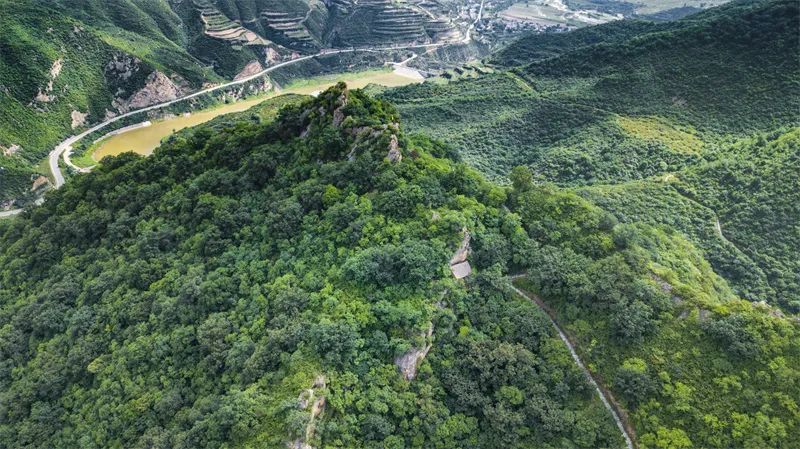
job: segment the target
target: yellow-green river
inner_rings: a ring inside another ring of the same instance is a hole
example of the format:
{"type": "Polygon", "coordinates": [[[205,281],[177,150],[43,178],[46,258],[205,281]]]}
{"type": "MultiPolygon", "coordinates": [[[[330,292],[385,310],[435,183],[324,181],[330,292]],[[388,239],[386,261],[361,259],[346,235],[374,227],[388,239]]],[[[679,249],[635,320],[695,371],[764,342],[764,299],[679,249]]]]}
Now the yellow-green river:
{"type": "Polygon", "coordinates": [[[374,71],[327,76],[295,83],[277,92],[209,109],[154,122],[149,126],[135,129],[112,136],[100,142],[92,154],[93,160],[100,161],[104,156],[116,155],[130,151],[140,154],[149,155],[159,146],[162,139],[184,128],[198,125],[209,121],[221,115],[244,111],[268,99],[278,95],[291,93],[309,95],[323,90],[340,81],[346,82],[350,88],[361,88],[371,84],[375,84],[391,87],[400,86],[420,82],[421,78],[405,70],[396,72],[386,71],[374,71]]]}

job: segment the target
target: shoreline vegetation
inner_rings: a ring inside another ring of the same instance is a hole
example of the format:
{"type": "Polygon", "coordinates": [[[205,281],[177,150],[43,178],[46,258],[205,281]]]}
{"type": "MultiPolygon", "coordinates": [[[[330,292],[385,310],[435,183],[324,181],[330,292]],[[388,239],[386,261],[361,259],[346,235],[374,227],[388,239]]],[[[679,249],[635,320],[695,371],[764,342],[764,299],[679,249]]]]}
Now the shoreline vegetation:
{"type": "MultiPolygon", "coordinates": [[[[385,68],[353,72],[346,72],[299,79],[283,87],[274,86],[269,92],[241,99],[228,103],[226,98],[210,107],[181,114],[172,114],[168,117],[139,123],[122,132],[114,131],[96,140],[77,157],[72,157],[73,162],[81,168],[94,166],[105,157],[116,155],[129,151],[148,156],[163,140],[181,129],[202,124],[222,115],[243,112],[267,100],[288,94],[315,95],[341,81],[346,83],[353,88],[362,88],[372,84],[388,87],[397,87],[420,82],[419,78],[410,73],[385,68]],[[141,124],[151,122],[147,127],[141,124]]],[[[407,71],[412,69],[403,68],[407,71]]]]}

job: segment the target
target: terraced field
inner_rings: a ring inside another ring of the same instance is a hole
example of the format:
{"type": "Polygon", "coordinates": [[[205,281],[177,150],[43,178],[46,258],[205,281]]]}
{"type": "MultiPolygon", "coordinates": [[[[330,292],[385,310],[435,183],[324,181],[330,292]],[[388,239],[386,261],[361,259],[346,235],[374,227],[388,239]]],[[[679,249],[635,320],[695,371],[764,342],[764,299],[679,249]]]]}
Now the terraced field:
{"type": "Polygon", "coordinates": [[[267,41],[256,33],[245,28],[240,24],[231,20],[212,4],[211,0],[192,0],[199,13],[199,17],[203,24],[205,34],[213,38],[229,41],[233,44],[240,45],[268,45],[267,41]]]}
{"type": "Polygon", "coordinates": [[[183,6],[172,6],[182,13],[185,22],[200,21],[193,25],[200,28],[204,36],[227,43],[236,48],[244,46],[258,46],[269,47],[278,52],[294,51],[309,52],[328,47],[357,46],[399,43],[429,43],[456,38],[460,33],[449,14],[452,9],[432,0],[408,2],[397,2],[390,0],[265,0],[192,0],[190,9],[183,6]]]}
{"type": "Polygon", "coordinates": [[[254,23],[264,31],[265,35],[282,45],[292,48],[318,48],[323,46],[324,35],[330,15],[326,5],[319,1],[284,1],[272,0],[265,3],[254,23]]]}

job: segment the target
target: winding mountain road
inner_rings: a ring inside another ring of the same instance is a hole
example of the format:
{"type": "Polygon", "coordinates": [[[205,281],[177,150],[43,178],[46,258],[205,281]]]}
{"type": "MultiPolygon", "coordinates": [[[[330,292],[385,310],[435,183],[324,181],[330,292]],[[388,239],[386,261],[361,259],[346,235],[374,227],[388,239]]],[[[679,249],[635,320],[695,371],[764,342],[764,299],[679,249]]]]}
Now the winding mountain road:
{"type": "MultiPolygon", "coordinates": [[[[561,339],[567,347],[574,361],[583,373],[588,381],[594,388],[605,407],[610,413],[623,436],[625,440],[627,449],[637,449],[632,436],[633,432],[621,417],[616,405],[616,401],[605,388],[601,388],[599,383],[591,372],[586,367],[577,353],[571,341],[561,327],[555,320],[550,311],[545,305],[540,298],[528,294],[512,284],[511,285],[512,290],[517,294],[533,302],[543,311],[557,331],[561,339]]],[[[516,275],[511,277],[514,279],[523,277],[526,275],[516,275]]]]}
{"type": "MultiPolygon", "coordinates": [[[[59,166],[58,162],[62,155],[67,166],[79,172],[87,172],[88,169],[78,167],[71,162],[70,157],[72,146],[86,136],[102,129],[118,121],[133,115],[163,108],[184,101],[234,86],[241,85],[259,78],[280,68],[322,56],[350,53],[363,52],[377,53],[386,51],[401,50],[416,48],[436,48],[460,42],[442,42],[438,43],[365,48],[336,49],[324,50],[316,54],[300,57],[271,66],[253,75],[223,84],[172,100],[136,110],[120,115],[94,126],[75,136],[70,137],[62,142],[49,153],[49,166],[55,182],[55,188],[59,188],[64,185],[65,180],[59,166]]],[[[471,26],[466,34],[471,33],[471,26]]]]}
{"type": "Polygon", "coordinates": [[[75,136],[68,138],[55,147],[49,154],[49,166],[57,189],[64,185],[65,180],[59,166],[58,162],[63,154],[66,165],[78,171],[84,172],[89,170],[77,167],[70,161],[70,153],[73,145],[85,137],[118,121],[131,116],[163,108],[184,101],[234,86],[240,85],[252,81],[280,68],[321,56],[362,51],[380,51],[369,49],[344,49],[340,50],[325,50],[319,53],[298,58],[271,66],[253,75],[203,90],[172,100],[132,111],[112,118],[94,126],[75,136]]]}
{"type": "MultiPolygon", "coordinates": [[[[66,182],[58,162],[62,157],[67,166],[78,172],[88,172],[91,168],[82,168],[75,165],[70,158],[73,145],[87,136],[125,118],[138,114],[160,109],[174,104],[234,86],[241,85],[259,78],[280,68],[322,56],[360,52],[371,52],[375,53],[396,50],[403,50],[417,48],[426,48],[431,49],[451,45],[469,43],[472,31],[482,16],[485,0],[482,0],[477,19],[466,29],[464,38],[436,43],[422,44],[413,44],[394,46],[322,50],[318,53],[297,58],[274,65],[250,76],[196,92],[179,98],[125,113],[100,123],[77,135],[67,138],[56,146],[48,155],[48,163],[56,189],[61,188],[66,182]]],[[[0,218],[9,217],[21,213],[23,209],[13,209],[8,211],[0,212],[0,218]]]]}

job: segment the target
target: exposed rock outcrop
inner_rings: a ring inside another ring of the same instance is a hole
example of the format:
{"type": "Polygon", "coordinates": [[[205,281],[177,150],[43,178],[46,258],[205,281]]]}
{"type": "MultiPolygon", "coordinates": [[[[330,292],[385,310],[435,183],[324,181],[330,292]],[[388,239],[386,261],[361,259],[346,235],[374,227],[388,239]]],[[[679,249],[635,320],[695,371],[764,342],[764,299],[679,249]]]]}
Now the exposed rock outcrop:
{"type": "Polygon", "coordinates": [[[179,88],[171,79],[161,72],[157,71],[150,74],[147,79],[145,86],[134,94],[127,102],[127,109],[129,110],[147,107],[156,104],[177,99],[181,93],[179,88]]]}
{"type": "Polygon", "coordinates": [[[35,98],[35,101],[41,103],[46,103],[54,101],[57,98],[53,95],[49,95],[53,92],[54,87],[54,83],[60,74],[63,68],[63,61],[60,57],[52,64],[49,74],[49,80],[47,85],[44,89],[40,88],[35,98]]]}
{"type": "Polygon", "coordinates": [[[49,181],[47,177],[43,176],[37,176],[33,181],[31,189],[32,192],[35,192],[49,185],[49,181]]]}
{"type": "Polygon", "coordinates": [[[672,299],[675,304],[680,304],[684,302],[677,294],[673,293],[674,286],[659,276],[655,274],[651,274],[651,278],[656,282],[664,293],[670,294],[672,299]]]}
{"type": "MultiPolygon", "coordinates": [[[[115,88],[112,114],[123,113],[171,100],[178,98],[183,92],[180,86],[163,72],[154,71],[139,59],[125,54],[114,55],[114,58],[105,65],[105,77],[109,85],[115,88]]],[[[181,85],[185,84],[182,79],[176,78],[181,85]]]]}
{"type": "Polygon", "coordinates": [[[336,103],[337,106],[333,114],[333,125],[337,127],[341,126],[345,119],[344,108],[346,108],[348,104],[348,92],[346,88],[341,94],[337,100],[336,103]]]}
{"type": "Polygon", "coordinates": [[[255,75],[262,71],[263,71],[263,67],[257,60],[253,60],[244,67],[240,73],[235,76],[234,81],[238,81],[255,75]]]}
{"type": "Polygon", "coordinates": [[[424,358],[425,358],[432,347],[432,337],[434,328],[431,322],[425,337],[428,342],[424,348],[412,348],[401,356],[395,359],[395,364],[398,368],[405,379],[410,381],[416,377],[419,365],[424,358]]]}
{"type": "Polygon", "coordinates": [[[265,52],[265,60],[267,64],[272,64],[277,62],[281,60],[282,58],[281,56],[274,48],[270,47],[266,47],[265,52]]]}
{"type": "Polygon", "coordinates": [[[135,75],[143,69],[141,62],[138,58],[133,57],[126,54],[119,54],[114,56],[112,60],[107,63],[105,67],[105,74],[106,78],[119,84],[126,83],[135,75]]]}
{"type": "Polygon", "coordinates": [[[402,154],[399,148],[399,142],[396,134],[392,134],[390,140],[389,151],[387,157],[389,161],[393,163],[397,163],[402,161],[402,154]]]}
{"type": "Polygon", "coordinates": [[[86,124],[86,119],[89,114],[87,113],[82,113],[77,110],[73,110],[71,114],[72,123],[71,127],[73,130],[86,124]]]}
{"type": "Polygon", "coordinates": [[[2,151],[3,155],[6,156],[12,156],[18,153],[21,149],[20,145],[13,144],[8,147],[8,148],[1,146],[0,147],[0,151],[2,151]]]}
{"type": "Polygon", "coordinates": [[[309,421],[306,427],[304,436],[296,439],[287,443],[288,449],[315,449],[308,443],[313,439],[316,426],[315,422],[324,412],[327,403],[324,395],[327,387],[327,380],[324,375],[320,375],[315,378],[311,388],[303,391],[298,398],[298,408],[302,410],[309,410],[309,421]]]}
{"type": "Polygon", "coordinates": [[[469,276],[472,272],[471,266],[467,260],[471,250],[470,242],[471,240],[471,236],[468,230],[464,227],[463,232],[464,236],[460,245],[450,262],[450,269],[456,279],[462,279],[469,276]]]}
{"type": "Polygon", "coordinates": [[[457,251],[452,258],[450,262],[450,265],[458,264],[466,261],[471,249],[471,235],[465,227],[462,231],[463,235],[462,243],[460,245],[457,251]]]}

